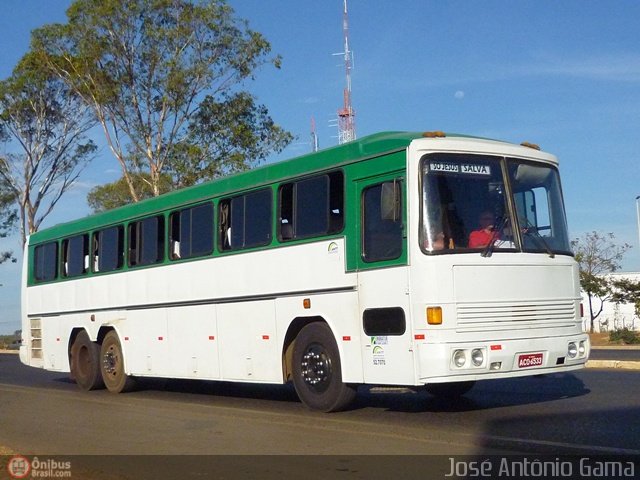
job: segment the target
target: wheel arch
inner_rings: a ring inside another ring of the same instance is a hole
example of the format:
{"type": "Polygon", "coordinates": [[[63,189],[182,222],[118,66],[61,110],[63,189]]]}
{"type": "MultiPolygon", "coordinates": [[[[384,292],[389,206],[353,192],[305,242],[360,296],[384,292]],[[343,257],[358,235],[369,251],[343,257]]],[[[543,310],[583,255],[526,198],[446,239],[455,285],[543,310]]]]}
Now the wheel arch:
{"type": "Polygon", "coordinates": [[[74,379],[73,374],[71,371],[72,359],[72,347],[78,335],[84,330],[88,336],[89,332],[83,327],[73,327],[70,332],[68,340],[67,350],[68,368],[71,374],[71,378],[74,379]]]}
{"type": "MultiPolygon", "coordinates": [[[[292,379],[293,368],[292,358],[296,339],[301,330],[306,326],[312,323],[323,323],[327,325],[333,333],[334,331],[330,323],[323,316],[317,315],[307,317],[303,316],[296,317],[292,320],[286,332],[281,353],[282,363],[283,381],[286,382],[292,379]]],[[[336,344],[339,344],[336,338],[336,344]]]]}
{"type": "MultiPolygon", "coordinates": [[[[86,327],[82,326],[76,326],[71,329],[68,342],[67,349],[69,364],[71,363],[71,350],[74,343],[78,335],[83,331],[88,335],[90,340],[92,336],[91,333],[86,327]]],[[[116,328],[110,325],[104,325],[99,328],[98,332],[94,341],[100,345],[109,331],[116,330],[116,328]]]]}
{"type": "Polygon", "coordinates": [[[118,335],[119,339],[120,338],[120,334],[114,326],[110,325],[102,325],[98,331],[98,332],[96,340],[97,343],[102,344],[103,341],[106,335],[111,331],[115,331],[118,335]]]}
{"type": "Polygon", "coordinates": [[[74,343],[78,335],[81,331],[85,331],[89,336],[89,332],[83,327],[73,327],[70,332],[68,341],[67,350],[69,361],[71,361],[71,350],[74,343]]]}

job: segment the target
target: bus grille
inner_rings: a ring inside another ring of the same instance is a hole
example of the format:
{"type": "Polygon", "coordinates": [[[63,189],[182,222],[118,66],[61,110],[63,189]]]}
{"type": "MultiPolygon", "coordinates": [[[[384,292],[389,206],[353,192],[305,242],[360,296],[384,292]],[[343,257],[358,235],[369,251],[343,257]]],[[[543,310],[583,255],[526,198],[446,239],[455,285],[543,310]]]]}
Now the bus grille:
{"type": "Polygon", "coordinates": [[[463,303],[457,305],[458,332],[495,331],[574,327],[579,320],[576,317],[575,303],[571,300],[556,300],[554,301],[500,302],[489,305],[480,303],[463,303]]]}

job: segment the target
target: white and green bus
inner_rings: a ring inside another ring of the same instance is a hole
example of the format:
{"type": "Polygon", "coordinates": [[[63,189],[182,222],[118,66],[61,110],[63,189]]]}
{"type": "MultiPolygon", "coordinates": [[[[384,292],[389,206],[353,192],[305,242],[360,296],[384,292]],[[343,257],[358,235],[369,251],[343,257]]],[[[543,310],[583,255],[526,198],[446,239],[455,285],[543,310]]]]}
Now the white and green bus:
{"type": "Polygon", "coordinates": [[[591,349],[581,324],[578,267],[571,253],[556,158],[529,144],[518,145],[438,132],[419,133],[389,132],[231,176],[37,232],[28,239],[23,270],[23,343],[19,354],[23,364],[69,373],[83,391],[105,387],[114,393],[130,389],[138,376],[282,384],[291,381],[302,402],[314,410],[333,411],[345,408],[354,397],[359,384],[424,387],[433,394],[462,395],[477,381],[575,370],[584,367],[591,349]]]}

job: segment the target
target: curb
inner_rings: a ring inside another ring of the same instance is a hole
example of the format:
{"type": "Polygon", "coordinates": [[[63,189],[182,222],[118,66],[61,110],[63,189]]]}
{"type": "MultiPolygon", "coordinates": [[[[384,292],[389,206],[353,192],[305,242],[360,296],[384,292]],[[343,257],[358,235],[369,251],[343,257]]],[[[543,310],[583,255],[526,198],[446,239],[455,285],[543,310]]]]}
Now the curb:
{"type": "Polygon", "coordinates": [[[613,345],[601,346],[591,345],[591,349],[594,350],[616,350],[627,351],[640,350],[640,345],[613,345]]]}
{"type": "Polygon", "coordinates": [[[640,370],[640,361],[606,360],[588,360],[585,368],[615,369],[640,370]]]}

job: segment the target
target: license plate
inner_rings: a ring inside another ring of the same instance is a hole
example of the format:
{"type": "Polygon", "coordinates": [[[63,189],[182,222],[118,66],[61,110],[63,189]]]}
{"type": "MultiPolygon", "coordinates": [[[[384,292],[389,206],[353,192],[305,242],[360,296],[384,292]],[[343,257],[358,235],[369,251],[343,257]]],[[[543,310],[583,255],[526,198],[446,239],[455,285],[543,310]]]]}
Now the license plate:
{"type": "Polygon", "coordinates": [[[529,354],[522,354],[518,356],[518,360],[517,364],[519,369],[520,368],[539,367],[543,365],[543,353],[533,353],[529,354]]]}

